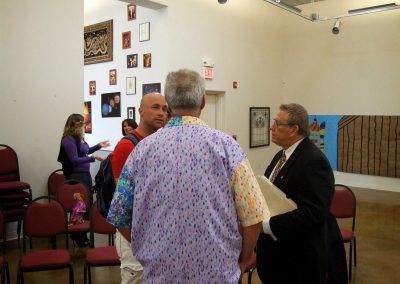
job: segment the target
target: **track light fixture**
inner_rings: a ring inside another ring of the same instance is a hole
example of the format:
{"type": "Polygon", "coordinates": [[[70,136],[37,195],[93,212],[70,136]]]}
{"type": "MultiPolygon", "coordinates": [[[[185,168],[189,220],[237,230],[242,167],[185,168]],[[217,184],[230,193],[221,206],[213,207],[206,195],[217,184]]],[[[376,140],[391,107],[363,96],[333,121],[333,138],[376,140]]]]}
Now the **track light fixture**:
{"type": "Polygon", "coordinates": [[[342,23],[341,23],[340,19],[337,19],[334,24],[333,28],[332,29],[332,33],[335,34],[339,34],[342,23]]]}
{"type": "Polygon", "coordinates": [[[218,3],[220,4],[224,4],[228,1],[226,0],[218,0],[218,3]]]}

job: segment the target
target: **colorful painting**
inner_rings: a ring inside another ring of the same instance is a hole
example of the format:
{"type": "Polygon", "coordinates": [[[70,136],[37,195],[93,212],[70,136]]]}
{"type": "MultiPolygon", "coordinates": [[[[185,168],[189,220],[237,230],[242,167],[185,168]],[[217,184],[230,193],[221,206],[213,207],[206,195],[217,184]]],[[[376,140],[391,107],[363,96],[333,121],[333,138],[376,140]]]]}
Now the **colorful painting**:
{"type": "Polygon", "coordinates": [[[310,139],[316,145],[325,153],[333,169],[341,172],[400,178],[400,116],[377,116],[355,115],[310,115],[310,139]]]}

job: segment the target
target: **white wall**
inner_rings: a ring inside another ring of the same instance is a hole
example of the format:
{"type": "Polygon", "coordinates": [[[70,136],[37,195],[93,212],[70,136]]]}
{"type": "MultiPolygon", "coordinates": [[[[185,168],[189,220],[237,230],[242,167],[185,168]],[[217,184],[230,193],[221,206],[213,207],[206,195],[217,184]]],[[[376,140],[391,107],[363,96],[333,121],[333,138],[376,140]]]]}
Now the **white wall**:
{"type": "Polygon", "coordinates": [[[0,5],[0,94],[1,98],[0,125],[0,143],[7,144],[13,147],[17,152],[19,160],[21,179],[31,184],[34,196],[42,195],[47,193],[47,178],[50,172],[60,167],[59,163],[56,161],[63,127],[69,114],[73,112],[82,112],[83,92],[83,63],[82,58],[83,0],[61,0],[53,1],[49,0],[25,1],[1,0],[0,5]]]}
{"type": "MultiPolygon", "coordinates": [[[[400,86],[399,74],[400,68],[400,9],[381,13],[350,17],[342,19],[343,24],[340,33],[336,35],[331,34],[334,21],[320,22],[310,22],[296,16],[286,17],[284,41],[284,57],[282,81],[283,102],[296,101],[306,106],[311,114],[375,115],[400,115],[400,98],[399,94],[400,86]]],[[[336,181],[347,185],[370,188],[400,191],[400,179],[351,174],[337,173],[336,174],[336,181]]]]}
{"type": "MultiPolygon", "coordinates": [[[[100,0],[85,0],[85,14],[84,18],[85,26],[113,19],[113,61],[88,65],[84,66],[84,82],[83,89],[85,101],[91,101],[92,109],[92,121],[93,129],[92,134],[86,134],[85,139],[91,146],[103,140],[109,140],[111,144],[107,150],[113,150],[115,145],[122,138],[121,125],[123,119],[127,118],[127,107],[135,107],[136,111],[136,122],[140,121],[138,110],[142,93],[142,84],[147,83],[154,83],[161,82],[162,91],[164,86],[164,82],[167,72],[167,50],[166,46],[168,41],[166,30],[166,10],[160,10],[156,11],[141,7],[137,7],[136,20],[127,21],[127,3],[118,1],[100,0]],[[121,92],[121,117],[102,118],[101,113],[101,93],[121,92]],[[150,22],[150,41],[139,42],[139,23],[150,22]],[[136,95],[126,95],[126,77],[136,77],[136,95]],[[122,49],[122,32],[131,31],[131,48],[127,49],[122,49]],[[138,68],[127,68],[127,54],[138,54],[138,68]],[[142,58],[144,53],[152,53],[152,68],[143,68],[143,62],[142,58]],[[117,69],[117,85],[109,85],[109,69],[117,69]],[[97,91],[95,96],[89,96],[89,81],[96,80],[97,91]]],[[[93,165],[94,169],[99,164],[97,163],[93,165]]]]}

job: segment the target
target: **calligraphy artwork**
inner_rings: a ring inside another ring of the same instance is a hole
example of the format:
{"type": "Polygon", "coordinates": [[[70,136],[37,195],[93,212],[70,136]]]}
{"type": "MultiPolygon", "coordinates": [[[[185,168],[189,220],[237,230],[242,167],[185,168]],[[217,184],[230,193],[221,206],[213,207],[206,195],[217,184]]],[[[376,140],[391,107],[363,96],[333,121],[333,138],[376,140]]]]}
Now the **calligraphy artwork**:
{"type": "Polygon", "coordinates": [[[84,63],[85,65],[111,61],[113,60],[113,20],[107,21],[84,27],[84,63]]]}

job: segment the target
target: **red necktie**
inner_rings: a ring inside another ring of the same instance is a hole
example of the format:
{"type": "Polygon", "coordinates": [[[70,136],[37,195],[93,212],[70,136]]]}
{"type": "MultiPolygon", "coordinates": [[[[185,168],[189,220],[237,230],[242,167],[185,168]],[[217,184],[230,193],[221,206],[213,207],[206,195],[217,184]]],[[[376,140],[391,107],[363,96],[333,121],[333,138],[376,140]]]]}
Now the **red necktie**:
{"type": "Polygon", "coordinates": [[[270,179],[271,183],[272,181],[273,183],[276,178],[281,169],[283,164],[284,164],[286,160],[286,156],[284,151],[283,150],[282,155],[276,166],[272,175],[270,179]]]}

